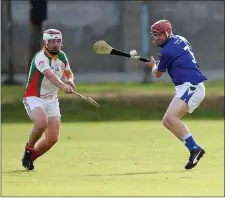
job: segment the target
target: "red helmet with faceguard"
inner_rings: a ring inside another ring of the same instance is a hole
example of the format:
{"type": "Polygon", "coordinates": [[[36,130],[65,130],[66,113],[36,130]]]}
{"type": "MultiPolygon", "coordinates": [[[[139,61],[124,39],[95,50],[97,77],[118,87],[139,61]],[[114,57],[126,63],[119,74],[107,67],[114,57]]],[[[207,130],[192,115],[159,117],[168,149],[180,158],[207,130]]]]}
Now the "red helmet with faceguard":
{"type": "Polygon", "coordinates": [[[167,33],[169,36],[172,32],[172,27],[169,21],[164,19],[165,20],[160,20],[155,23],[151,26],[151,33],[154,34],[158,34],[167,32],[167,33]]]}
{"type": "Polygon", "coordinates": [[[157,45],[158,46],[162,47],[164,43],[168,40],[168,38],[172,36],[172,27],[169,21],[167,20],[160,20],[158,21],[151,26],[151,34],[153,37],[154,38],[153,43],[157,45]]]}

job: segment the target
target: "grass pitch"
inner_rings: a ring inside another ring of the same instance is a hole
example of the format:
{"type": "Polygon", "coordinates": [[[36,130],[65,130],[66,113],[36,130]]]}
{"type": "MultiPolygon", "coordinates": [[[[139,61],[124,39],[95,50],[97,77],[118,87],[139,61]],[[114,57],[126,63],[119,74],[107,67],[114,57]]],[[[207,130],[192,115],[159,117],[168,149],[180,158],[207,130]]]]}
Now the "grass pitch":
{"type": "MultiPolygon", "coordinates": [[[[132,93],[132,95],[139,94],[151,95],[160,94],[166,94],[173,95],[175,91],[174,86],[170,81],[170,83],[166,82],[154,82],[149,84],[131,83],[111,83],[89,84],[77,84],[77,86],[76,91],[80,93],[87,94],[95,94],[97,93],[101,96],[103,96],[110,93],[114,95],[121,95],[128,94],[132,93]]],[[[20,103],[22,99],[25,91],[25,85],[21,85],[17,86],[3,86],[1,87],[2,93],[2,97],[1,99],[2,103],[20,101],[20,103]]],[[[206,96],[220,95],[224,95],[224,81],[217,81],[215,82],[211,81],[207,81],[205,82],[206,90],[206,96]]],[[[64,94],[62,90],[59,90],[59,98],[62,98],[69,97],[64,94]]]]}
{"type": "Polygon", "coordinates": [[[223,121],[203,121],[192,121],[188,120],[186,122],[198,143],[205,148],[206,154],[197,167],[192,170],[187,171],[183,168],[189,156],[187,149],[172,134],[162,127],[160,121],[107,122],[85,123],[70,123],[62,124],[60,140],[54,148],[35,162],[35,171],[26,172],[21,165],[21,160],[22,152],[32,124],[2,124],[2,196],[224,196],[224,136],[223,121]]]}

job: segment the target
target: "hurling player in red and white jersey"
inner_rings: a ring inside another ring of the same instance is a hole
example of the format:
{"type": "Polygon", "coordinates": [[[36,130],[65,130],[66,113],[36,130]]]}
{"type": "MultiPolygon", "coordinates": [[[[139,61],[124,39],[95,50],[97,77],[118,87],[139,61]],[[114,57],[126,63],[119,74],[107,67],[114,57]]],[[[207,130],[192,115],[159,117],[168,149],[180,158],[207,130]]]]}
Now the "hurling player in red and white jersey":
{"type": "Polygon", "coordinates": [[[61,117],[58,99],[58,88],[62,89],[67,94],[71,94],[75,87],[74,80],[74,76],[70,68],[69,62],[65,53],[61,50],[62,44],[62,35],[60,31],[55,29],[49,29],[43,32],[43,49],[36,53],[32,61],[25,93],[24,96],[23,103],[28,115],[34,124],[32,129],[31,129],[29,137],[25,144],[25,149],[22,160],[22,165],[28,170],[33,170],[34,166],[33,162],[39,157],[45,153],[58,141],[61,122],[61,117]],[[65,76],[66,84],[60,79],[65,76]]]}

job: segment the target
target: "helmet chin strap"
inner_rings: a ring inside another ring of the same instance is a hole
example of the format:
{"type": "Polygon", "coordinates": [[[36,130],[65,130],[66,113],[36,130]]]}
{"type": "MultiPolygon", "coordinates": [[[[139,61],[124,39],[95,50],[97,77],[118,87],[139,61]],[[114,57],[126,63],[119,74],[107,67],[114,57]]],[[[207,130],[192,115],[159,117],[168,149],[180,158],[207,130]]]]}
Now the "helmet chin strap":
{"type": "Polygon", "coordinates": [[[168,40],[169,37],[169,33],[168,35],[167,31],[165,31],[167,38],[168,40]]]}
{"type": "Polygon", "coordinates": [[[167,31],[165,31],[167,38],[171,38],[173,36],[172,31],[169,35],[167,31]]]}

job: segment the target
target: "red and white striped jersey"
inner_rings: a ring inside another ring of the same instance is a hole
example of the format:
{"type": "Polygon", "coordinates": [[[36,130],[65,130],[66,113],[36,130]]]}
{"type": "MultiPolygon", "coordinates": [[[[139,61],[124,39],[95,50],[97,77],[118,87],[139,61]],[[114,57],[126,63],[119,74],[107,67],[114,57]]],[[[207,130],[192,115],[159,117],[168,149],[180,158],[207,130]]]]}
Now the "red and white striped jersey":
{"type": "Polygon", "coordinates": [[[31,63],[28,80],[24,97],[34,96],[42,98],[57,98],[58,92],[58,87],[56,86],[47,79],[42,73],[47,69],[51,68],[58,77],[61,78],[63,77],[64,71],[69,70],[70,68],[69,62],[67,58],[65,53],[61,50],[57,56],[51,56],[46,49],[43,48],[43,49],[36,53],[31,63]]]}

